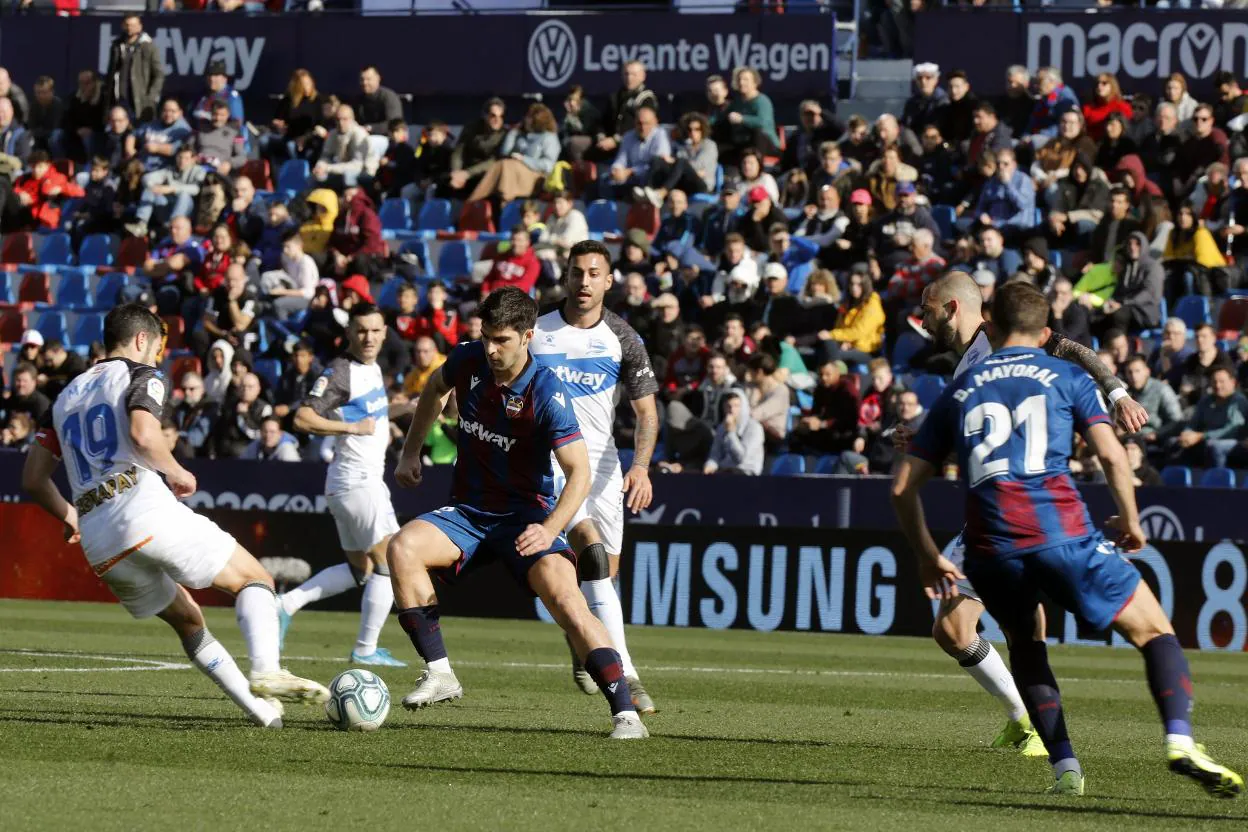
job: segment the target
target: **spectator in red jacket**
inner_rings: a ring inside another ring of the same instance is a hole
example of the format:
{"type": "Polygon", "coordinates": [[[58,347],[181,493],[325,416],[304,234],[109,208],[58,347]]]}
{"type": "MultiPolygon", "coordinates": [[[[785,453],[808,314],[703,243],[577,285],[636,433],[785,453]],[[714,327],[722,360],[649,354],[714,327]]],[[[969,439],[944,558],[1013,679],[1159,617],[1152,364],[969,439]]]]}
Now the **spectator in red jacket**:
{"type": "Polygon", "coordinates": [[[60,201],[66,197],[80,198],[84,196],[84,190],[52,166],[49,154],[41,149],[31,153],[30,161],[31,172],[19,178],[13,189],[20,203],[29,213],[29,223],[41,229],[56,229],[59,225],[61,212],[60,201]]]}
{"type": "Polygon", "coordinates": [[[514,286],[532,295],[540,272],[540,262],[532,248],[530,233],[523,225],[516,225],[511,230],[511,247],[494,262],[493,266],[481,286],[481,299],[483,300],[492,292],[505,286],[514,286]]]}
{"type": "Polygon", "coordinates": [[[1119,84],[1115,77],[1107,72],[1097,76],[1095,93],[1092,99],[1083,105],[1082,110],[1085,121],[1085,131],[1095,141],[1100,142],[1105,133],[1105,123],[1113,113],[1120,113],[1127,122],[1131,120],[1133,113],[1131,104],[1123,98],[1119,84]]]}
{"type": "Polygon", "coordinates": [[[214,291],[224,283],[226,272],[232,260],[231,255],[233,240],[229,227],[221,223],[213,229],[210,239],[210,248],[205,257],[202,269],[194,278],[194,287],[199,294],[206,295],[214,291]]]}
{"type": "Polygon", "coordinates": [[[707,345],[704,330],[695,324],[687,327],[682,345],[669,356],[664,388],[672,399],[678,399],[685,393],[697,390],[706,376],[708,365],[713,353],[707,345]]]}
{"type": "Polygon", "coordinates": [[[373,201],[361,187],[349,187],[344,192],[340,203],[344,208],[337,218],[329,243],[330,272],[337,275],[364,274],[371,281],[382,280],[386,248],[382,233],[382,226],[373,201]]]}

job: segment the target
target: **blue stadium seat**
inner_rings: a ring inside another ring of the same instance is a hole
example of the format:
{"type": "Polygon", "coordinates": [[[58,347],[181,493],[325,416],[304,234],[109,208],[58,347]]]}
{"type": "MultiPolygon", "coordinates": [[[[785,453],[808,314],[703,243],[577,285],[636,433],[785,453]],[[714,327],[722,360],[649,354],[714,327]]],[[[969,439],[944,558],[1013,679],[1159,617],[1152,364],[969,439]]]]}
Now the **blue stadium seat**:
{"type": "Polygon", "coordinates": [[[522,223],[523,205],[526,200],[520,199],[515,199],[503,205],[496,227],[499,233],[510,236],[510,229],[514,226],[522,223]]]}
{"type": "Polygon", "coordinates": [[[928,409],[933,405],[947,384],[942,376],[931,374],[923,374],[915,377],[910,387],[912,391],[916,393],[923,408],[928,409]]]}
{"type": "Polygon", "coordinates": [[[1186,324],[1189,330],[1193,330],[1199,325],[1212,322],[1209,298],[1201,295],[1186,295],[1179,299],[1173,311],[1173,316],[1183,320],[1186,324]]]}
{"type": "Polygon", "coordinates": [[[1173,487],[1190,487],[1192,484],[1192,472],[1190,468],[1186,466],[1176,465],[1167,466],[1160,472],[1163,484],[1173,487]]]}
{"type": "Polygon", "coordinates": [[[1234,488],[1236,484],[1234,471],[1228,468],[1216,467],[1206,469],[1201,476],[1199,482],[1199,487],[1212,488],[1234,488]]]}
{"type": "Polygon", "coordinates": [[[631,468],[635,457],[635,449],[619,449],[618,453],[620,460],[622,470],[626,472],[631,468]]]}
{"type": "Polygon", "coordinates": [[[806,462],[805,457],[799,454],[786,454],[779,455],[773,462],[770,470],[770,474],[776,476],[784,476],[802,474],[806,473],[806,462]]]}
{"type": "Polygon", "coordinates": [[[78,255],[78,261],[80,265],[91,266],[113,266],[115,261],[115,242],[113,236],[106,234],[92,234],[84,238],[80,247],[78,255]]]}
{"type": "Polygon", "coordinates": [[[931,209],[931,214],[939,229],[942,240],[946,240],[953,239],[956,219],[956,214],[954,208],[948,205],[934,205],[931,209]]]}
{"type": "Polygon", "coordinates": [[[68,266],[74,264],[74,255],[69,234],[58,231],[48,234],[36,235],[35,240],[37,263],[41,266],[68,266]]]}
{"type": "Polygon", "coordinates": [[[403,277],[395,277],[385,282],[379,290],[376,298],[377,306],[383,309],[394,309],[398,307],[398,297],[399,289],[404,285],[410,285],[403,277]]]}
{"type": "Polygon", "coordinates": [[[600,199],[592,202],[587,209],[586,218],[590,233],[602,234],[609,233],[621,234],[618,206],[614,201],[600,199]]]}
{"type": "Polygon", "coordinates": [[[0,271],[0,304],[8,305],[14,303],[14,290],[13,281],[14,273],[6,271],[0,271]]]}
{"type": "Polygon", "coordinates": [[[383,231],[408,231],[412,228],[411,207],[408,200],[400,198],[390,198],[384,200],[381,205],[379,215],[383,231]]]}
{"type": "Polygon", "coordinates": [[[67,339],[68,329],[67,318],[63,312],[48,309],[41,314],[35,327],[43,336],[46,341],[58,340],[64,343],[67,339]]]}
{"type": "Polygon", "coordinates": [[[86,309],[91,308],[93,304],[90,296],[89,279],[86,273],[80,269],[74,268],[61,271],[54,285],[54,301],[58,307],[73,309],[86,309]]]}
{"type": "Polygon", "coordinates": [[[267,389],[275,389],[280,381],[281,373],[281,362],[277,359],[267,358],[263,358],[255,361],[254,371],[266,384],[267,389]]]}
{"type": "Polygon", "coordinates": [[[419,213],[416,226],[419,231],[454,231],[454,222],[450,200],[442,199],[432,199],[425,202],[419,213]]]}
{"type": "Polygon", "coordinates": [[[284,162],[279,172],[275,190],[281,191],[286,190],[297,193],[301,192],[307,187],[310,176],[310,166],[307,160],[294,159],[284,162]]]}
{"type": "Polygon", "coordinates": [[[110,309],[117,305],[121,291],[128,286],[129,276],[123,272],[112,272],[102,275],[96,287],[95,298],[96,308],[103,309],[110,309]]]}
{"type": "Polygon", "coordinates": [[[442,246],[438,256],[437,273],[438,277],[443,280],[452,280],[472,274],[472,259],[471,250],[467,242],[461,241],[448,241],[442,246]]]}
{"type": "Polygon", "coordinates": [[[74,216],[83,202],[82,198],[64,198],[61,203],[61,210],[59,226],[59,230],[63,231],[67,231],[71,228],[74,216]]]}
{"type": "Polygon", "coordinates": [[[789,272],[787,290],[791,294],[795,296],[800,296],[810,276],[818,266],[818,261],[814,259],[796,266],[789,272]]]}
{"type": "Polygon", "coordinates": [[[717,165],[714,191],[711,193],[704,193],[694,194],[689,197],[690,204],[715,204],[718,200],[719,194],[722,189],[724,181],[724,169],[722,165],[717,165]]]}
{"type": "Polygon", "coordinates": [[[813,394],[808,390],[795,390],[795,399],[798,408],[803,411],[807,411],[813,408],[814,402],[813,394]]]}
{"type": "Polygon", "coordinates": [[[74,326],[71,338],[72,345],[85,347],[96,341],[102,342],[104,333],[104,315],[99,313],[87,313],[79,316],[74,326]]]}
{"type": "Polygon", "coordinates": [[[917,332],[908,331],[901,334],[893,350],[893,366],[900,372],[908,372],[911,360],[927,343],[917,332]]]}
{"type": "Polygon", "coordinates": [[[1160,301],[1160,324],[1158,328],[1144,330],[1139,333],[1139,337],[1146,340],[1160,338],[1162,334],[1162,330],[1165,322],[1170,316],[1166,299],[1163,297],[1160,301]]]}
{"type": "Polygon", "coordinates": [[[829,475],[835,473],[840,461],[840,454],[826,454],[819,457],[816,463],[813,473],[829,475]]]}
{"type": "Polygon", "coordinates": [[[417,258],[422,272],[426,276],[431,277],[435,275],[435,271],[427,242],[423,240],[406,240],[399,249],[400,256],[409,254],[417,258]]]}

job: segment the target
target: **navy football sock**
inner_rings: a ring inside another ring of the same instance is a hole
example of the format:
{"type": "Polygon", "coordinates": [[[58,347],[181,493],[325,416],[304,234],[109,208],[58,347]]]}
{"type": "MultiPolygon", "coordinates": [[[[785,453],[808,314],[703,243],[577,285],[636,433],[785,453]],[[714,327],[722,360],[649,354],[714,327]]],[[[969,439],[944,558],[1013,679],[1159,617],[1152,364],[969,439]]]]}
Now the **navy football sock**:
{"type": "Polygon", "coordinates": [[[626,711],[635,710],[631,697],[631,692],[624,676],[619,654],[612,648],[598,648],[590,651],[584,663],[585,669],[595,681],[608,701],[613,715],[626,711]]]}
{"type": "Polygon", "coordinates": [[[1048,749],[1050,762],[1056,766],[1060,762],[1076,759],[1068,734],[1061,703],[1060,691],[1048,661],[1046,644],[1028,639],[1014,641],[1010,647],[1011,668],[1033,725],[1048,749]]]}
{"type": "Polygon", "coordinates": [[[1145,661],[1148,683],[1164,724],[1165,733],[1186,736],[1192,736],[1190,720],[1192,705],[1192,691],[1189,666],[1184,653],[1175,635],[1165,634],[1152,639],[1141,650],[1145,661]]]}
{"type": "Polygon", "coordinates": [[[403,629],[409,636],[417,652],[427,664],[447,657],[440,626],[440,616],[437,603],[429,606],[408,608],[399,612],[399,622],[403,629]]]}

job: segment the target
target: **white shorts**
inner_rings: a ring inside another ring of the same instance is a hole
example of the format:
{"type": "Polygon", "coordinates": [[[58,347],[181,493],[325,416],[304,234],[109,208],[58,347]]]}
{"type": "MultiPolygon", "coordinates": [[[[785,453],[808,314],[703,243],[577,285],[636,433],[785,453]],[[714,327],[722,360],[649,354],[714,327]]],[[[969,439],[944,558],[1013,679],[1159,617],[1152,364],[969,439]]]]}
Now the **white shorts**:
{"type": "Polygon", "coordinates": [[[388,488],[384,482],[362,482],[347,491],[327,496],[327,505],[336,525],[341,546],[346,552],[366,552],[386,538],[398,532],[399,528],[388,488]]]}
{"type": "Polygon", "coordinates": [[[112,541],[118,540],[117,529],[109,529],[105,535],[92,536],[90,526],[83,530],[83,545],[90,565],[134,618],[147,618],[160,613],[170,605],[176,596],[178,584],[197,589],[208,587],[227,564],[238,546],[236,540],[211,521],[182,504],[171,499],[168,506],[139,518],[126,529],[135,541],[120,551],[112,541]]]}
{"type": "MultiPolygon", "coordinates": [[[[961,532],[948,544],[942,554],[949,560],[962,572],[966,549],[963,537],[964,532],[961,532]]],[[[969,579],[961,579],[956,582],[960,595],[982,603],[982,600],[971,584],[969,579]]]]}
{"type": "MultiPolygon", "coordinates": [[[[610,476],[595,472],[587,499],[577,511],[568,527],[569,531],[589,517],[593,520],[603,544],[609,555],[620,555],[623,547],[624,517],[623,475],[617,463],[610,476]]],[[[554,482],[556,495],[561,494],[564,484],[563,471],[555,465],[554,482]]]]}

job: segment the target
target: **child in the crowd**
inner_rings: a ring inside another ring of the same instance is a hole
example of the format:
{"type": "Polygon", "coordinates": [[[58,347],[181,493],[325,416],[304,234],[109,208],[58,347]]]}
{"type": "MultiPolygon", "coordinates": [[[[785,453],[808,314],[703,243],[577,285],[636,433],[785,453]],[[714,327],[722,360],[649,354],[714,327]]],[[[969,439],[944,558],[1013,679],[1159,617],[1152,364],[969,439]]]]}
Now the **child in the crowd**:
{"type": "Polygon", "coordinates": [[[279,202],[275,202],[268,208],[268,223],[257,244],[254,254],[259,260],[259,271],[264,272],[281,268],[282,242],[287,231],[296,227],[286,206],[279,202]]]}
{"type": "Polygon", "coordinates": [[[109,162],[106,158],[96,157],[92,159],[83,198],[74,211],[70,231],[75,251],[79,250],[82,241],[86,236],[96,233],[111,233],[116,229],[118,220],[115,211],[117,189],[116,184],[111,177],[109,162]]]}
{"type": "Polygon", "coordinates": [[[416,150],[409,142],[410,135],[408,127],[403,119],[393,119],[388,124],[389,146],[381,161],[377,175],[383,191],[387,197],[399,197],[404,189],[416,182],[418,171],[416,150]]]}

